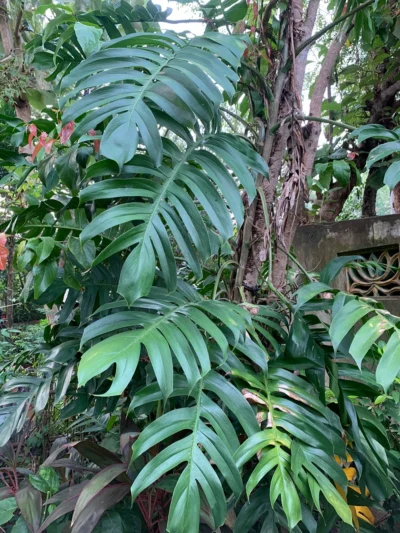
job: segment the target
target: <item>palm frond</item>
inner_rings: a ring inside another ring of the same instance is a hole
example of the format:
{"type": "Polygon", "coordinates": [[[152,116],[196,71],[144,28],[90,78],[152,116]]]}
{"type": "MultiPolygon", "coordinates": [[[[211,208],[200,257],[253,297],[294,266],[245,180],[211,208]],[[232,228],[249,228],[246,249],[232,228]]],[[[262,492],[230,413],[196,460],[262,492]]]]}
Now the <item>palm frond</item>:
{"type": "MultiPolygon", "coordinates": [[[[129,383],[136,369],[143,347],[152,365],[165,399],[173,392],[173,371],[175,359],[186,377],[191,388],[212,369],[207,337],[211,338],[221,350],[226,360],[231,341],[234,347],[245,336],[246,327],[250,322],[250,314],[239,306],[226,302],[202,299],[198,293],[182,282],[179,289],[171,294],[163,287],[153,287],[148,296],[135,301],[132,310],[118,311],[95,321],[86,327],[82,339],[82,345],[122,329],[126,330],[95,343],[82,357],[78,370],[79,384],[83,385],[95,376],[103,372],[113,364],[117,365],[116,372],[111,387],[105,395],[120,395],[129,383]]],[[[252,359],[261,366],[265,365],[265,356],[255,349],[252,359]]],[[[127,303],[121,300],[114,305],[118,307],[126,307],[127,303]]]]}
{"type": "Polygon", "coordinates": [[[261,458],[247,481],[246,490],[248,497],[268,474],[272,473],[269,490],[270,500],[272,508],[279,497],[291,530],[302,518],[300,493],[307,501],[312,501],[320,509],[319,496],[321,492],[345,522],[351,524],[352,520],[351,511],[331,481],[345,488],[347,484],[346,476],[333,457],[346,457],[346,448],[341,436],[341,426],[337,416],[321,403],[314,388],[304,379],[278,367],[276,362],[263,379],[248,373],[233,371],[247,386],[243,392],[249,401],[257,404],[264,413],[267,428],[248,438],[234,454],[238,467],[241,467],[256,454],[261,458]]]}
{"type": "MultiPolygon", "coordinates": [[[[236,388],[216,372],[210,371],[192,390],[179,378],[181,394],[190,395],[194,400],[194,405],[173,410],[163,415],[145,428],[132,448],[132,467],[135,460],[154,446],[172,437],[172,442],[155,457],[148,462],[135,479],[131,489],[133,499],[167,472],[186,464],[177,481],[173,494],[168,521],[168,529],[177,533],[198,533],[201,496],[200,488],[210,509],[215,529],[224,523],[227,508],[223,480],[227,483],[231,493],[238,499],[242,490],[242,480],[232,456],[240,445],[234,429],[228,417],[217,403],[210,398],[206,392],[212,392],[238,419],[246,433],[250,435],[257,431],[258,425],[253,411],[236,388]],[[190,433],[177,441],[173,437],[183,431],[190,433]]],[[[158,385],[154,384],[144,390],[133,400],[131,408],[135,408],[150,400],[162,399],[162,395],[158,385]]]]}

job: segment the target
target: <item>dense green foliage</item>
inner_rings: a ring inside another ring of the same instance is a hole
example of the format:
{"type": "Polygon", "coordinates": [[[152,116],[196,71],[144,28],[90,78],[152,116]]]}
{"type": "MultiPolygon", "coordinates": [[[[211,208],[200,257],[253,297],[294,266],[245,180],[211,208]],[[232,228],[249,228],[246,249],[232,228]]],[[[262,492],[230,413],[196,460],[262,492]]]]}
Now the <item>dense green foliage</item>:
{"type": "MultiPolygon", "coordinates": [[[[19,119],[2,117],[15,150],[0,150],[3,165],[12,170],[8,179],[17,188],[32,179],[40,191],[26,206],[15,206],[4,230],[18,236],[15,266],[27,274],[21,299],[59,310],[44,331],[43,345],[35,346],[31,368],[9,358],[14,375],[4,383],[0,400],[0,495],[0,523],[13,531],[93,531],[194,533],[225,528],[236,533],[290,530],[296,532],[375,531],[373,512],[396,511],[400,476],[399,421],[400,322],[379,304],[332,289],[332,282],[344,266],[352,267],[359,257],[338,257],[289,298],[276,290],[277,299],[267,304],[230,301],[233,236],[245,218],[244,194],[250,202],[256,195],[255,174],[269,175],[265,162],[247,137],[225,132],[221,125],[221,104],[237,99],[243,58],[252,42],[246,37],[211,31],[194,38],[158,30],[156,23],[166,16],[151,3],[135,9],[125,3],[79,14],[58,6],[43,35],[33,38],[28,45],[33,64],[51,71],[48,79],[57,84],[59,109],[47,108],[27,126],[19,119]],[[56,425],[63,437],[50,445],[33,469],[21,450],[35,447],[24,438],[41,422],[56,425]],[[32,144],[34,154],[29,162],[16,148],[32,144]]],[[[353,164],[326,155],[325,171],[345,181],[353,164]]],[[[370,155],[369,166],[394,153],[382,144],[370,155]]]]}

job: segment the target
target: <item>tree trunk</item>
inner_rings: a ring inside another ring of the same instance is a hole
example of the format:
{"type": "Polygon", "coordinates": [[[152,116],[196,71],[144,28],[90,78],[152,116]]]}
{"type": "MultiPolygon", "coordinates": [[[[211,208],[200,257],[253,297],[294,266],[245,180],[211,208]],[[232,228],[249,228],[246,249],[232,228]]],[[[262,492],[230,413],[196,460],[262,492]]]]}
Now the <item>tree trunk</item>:
{"type": "MultiPolygon", "coordinates": [[[[265,136],[262,156],[269,165],[269,180],[264,180],[262,176],[257,178],[257,188],[262,187],[272,222],[272,205],[275,198],[275,190],[281,174],[283,161],[289,135],[289,127],[284,123],[275,136],[269,133],[269,129],[279,121],[283,121],[293,110],[293,102],[299,103],[298,90],[293,91],[298,94],[293,99],[286,88],[298,80],[298,86],[302,87],[304,78],[307,61],[308,49],[304,50],[295,60],[290,73],[283,69],[296,47],[310,37],[314,26],[320,0],[310,0],[305,20],[302,20],[303,6],[301,0],[292,0],[288,8],[286,25],[282,37],[284,44],[277,70],[274,86],[274,101],[271,105],[268,124],[265,128],[265,136]]],[[[270,236],[270,231],[266,226],[266,215],[260,201],[257,197],[247,210],[245,223],[239,234],[239,244],[236,259],[239,264],[236,274],[234,292],[235,299],[238,299],[239,288],[244,285],[248,287],[253,287],[257,285],[262,266],[266,259],[270,236]]],[[[268,21],[262,21],[265,28],[268,21]]],[[[251,300],[251,294],[247,294],[251,300]]]]}
{"type": "Polygon", "coordinates": [[[394,187],[391,197],[392,199],[392,210],[394,214],[400,214],[400,183],[394,187]]]}
{"type": "Polygon", "coordinates": [[[8,248],[7,271],[7,280],[6,303],[6,322],[7,328],[11,328],[13,326],[14,318],[13,298],[14,296],[14,270],[13,263],[14,255],[15,239],[13,235],[8,238],[8,248]]]}
{"type": "Polygon", "coordinates": [[[377,189],[372,187],[367,184],[364,190],[362,208],[362,216],[367,216],[369,217],[376,216],[376,205],[377,189]]]}
{"type": "Polygon", "coordinates": [[[20,94],[18,98],[15,101],[15,106],[14,104],[16,115],[17,117],[26,123],[29,123],[31,120],[31,108],[28,100],[26,95],[20,94]]]}
{"type": "MultiPolygon", "coordinates": [[[[242,286],[253,287],[257,285],[262,264],[265,260],[264,244],[266,237],[268,238],[263,208],[257,196],[246,210],[245,220],[238,237],[238,248],[235,259],[239,265],[237,269],[234,281],[233,296],[236,301],[240,299],[239,291],[242,286]]],[[[262,125],[260,137],[263,141],[261,154],[265,162],[269,162],[274,140],[274,136],[269,133],[269,127],[277,122],[283,88],[287,75],[281,70],[288,58],[288,41],[285,42],[275,83],[274,100],[270,114],[269,124],[262,125]]],[[[275,189],[271,180],[265,180],[263,175],[258,175],[256,181],[257,188],[262,188],[266,200],[269,205],[273,203],[275,189]]],[[[248,299],[251,300],[251,293],[247,293],[248,299]]]]}
{"type": "Polygon", "coordinates": [[[329,193],[328,198],[323,204],[320,210],[320,222],[334,222],[336,218],[341,212],[345,203],[354,187],[357,181],[357,177],[354,171],[352,171],[348,185],[346,188],[339,188],[336,183],[331,183],[331,190],[329,193]]]}
{"type": "MultiPolygon", "coordinates": [[[[25,72],[23,61],[23,53],[20,29],[22,19],[23,11],[24,10],[20,9],[16,18],[14,31],[8,13],[6,0],[0,0],[0,36],[4,52],[4,57],[1,62],[13,59],[16,60],[16,66],[23,75],[25,72]]],[[[31,108],[26,94],[22,93],[14,99],[14,105],[16,116],[25,122],[30,122],[31,118],[31,108]]]]}
{"type": "MultiPolygon", "coordinates": [[[[288,253],[291,247],[297,227],[306,220],[304,208],[304,203],[307,196],[307,185],[306,178],[312,174],[315,156],[321,131],[321,122],[310,122],[308,127],[309,131],[309,137],[304,141],[302,131],[297,121],[293,120],[291,125],[294,132],[291,137],[290,157],[291,163],[291,168],[287,175],[278,203],[275,221],[275,238],[278,237],[280,245],[276,250],[272,272],[272,280],[275,287],[279,290],[283,289],[285,282],[288,259],[288,253]]],[[[310,104],[310,116],[320,117],[324,95],[329,85],[333,69],[350,30],[352,26],[350,21],[347,21],[342,29],[332,42],[325,57],[316,80],[310,104]]]]}
{"type": "Polygon", "coordinates": [[[14,50],[14,39],[9,17],[8,15],[7,2],[6,0],[0,0],[0,36],[3,47],[4,54],[4,58],[7,58],[13,54],[14,50]]]}

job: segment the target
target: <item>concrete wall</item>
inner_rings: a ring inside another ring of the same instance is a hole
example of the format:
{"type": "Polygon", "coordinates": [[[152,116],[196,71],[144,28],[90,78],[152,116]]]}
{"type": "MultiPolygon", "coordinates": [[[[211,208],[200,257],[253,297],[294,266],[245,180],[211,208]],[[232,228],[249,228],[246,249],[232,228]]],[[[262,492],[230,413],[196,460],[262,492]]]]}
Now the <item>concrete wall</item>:
{"type": "MultiPolygon", "coordinates": [[[[391,215],[380,217],[371,217],[328,224],[321,224],[301,226],[297,230],[294,242],[294,251],[301,264],[309,271],[319,272],[332,259],[340,255],[348,255],[359,254],[363,256],[363,252],[367,252],[366,256],[373,251],[378,254],[385,250],[392,250],[399,251],[400,237],[400,215],[391,215]]],[[[400,296],[396,297],[391,296],[375,298],[384,304],[390,312],[400,316],[400,296]]],[[[343,291],[348,289],[346,271],[342,272],[335,282],[335,286],[343,291]]]]}

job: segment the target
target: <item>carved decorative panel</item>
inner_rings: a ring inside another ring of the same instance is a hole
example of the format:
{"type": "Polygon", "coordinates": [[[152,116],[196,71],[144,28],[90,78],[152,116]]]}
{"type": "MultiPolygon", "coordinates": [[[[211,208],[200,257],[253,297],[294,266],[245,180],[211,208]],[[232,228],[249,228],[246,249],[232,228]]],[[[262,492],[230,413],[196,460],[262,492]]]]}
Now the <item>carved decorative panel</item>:
{"type": "Polygon", "coordinates": [[[364,255],[367,264],[361,264],[356,267],[348,268],[347,273],[348,292],[362,296],[377,297],[400,296],[400,254],[398,249],[394,249],[380,252],[370,252],[364,255]]]}

